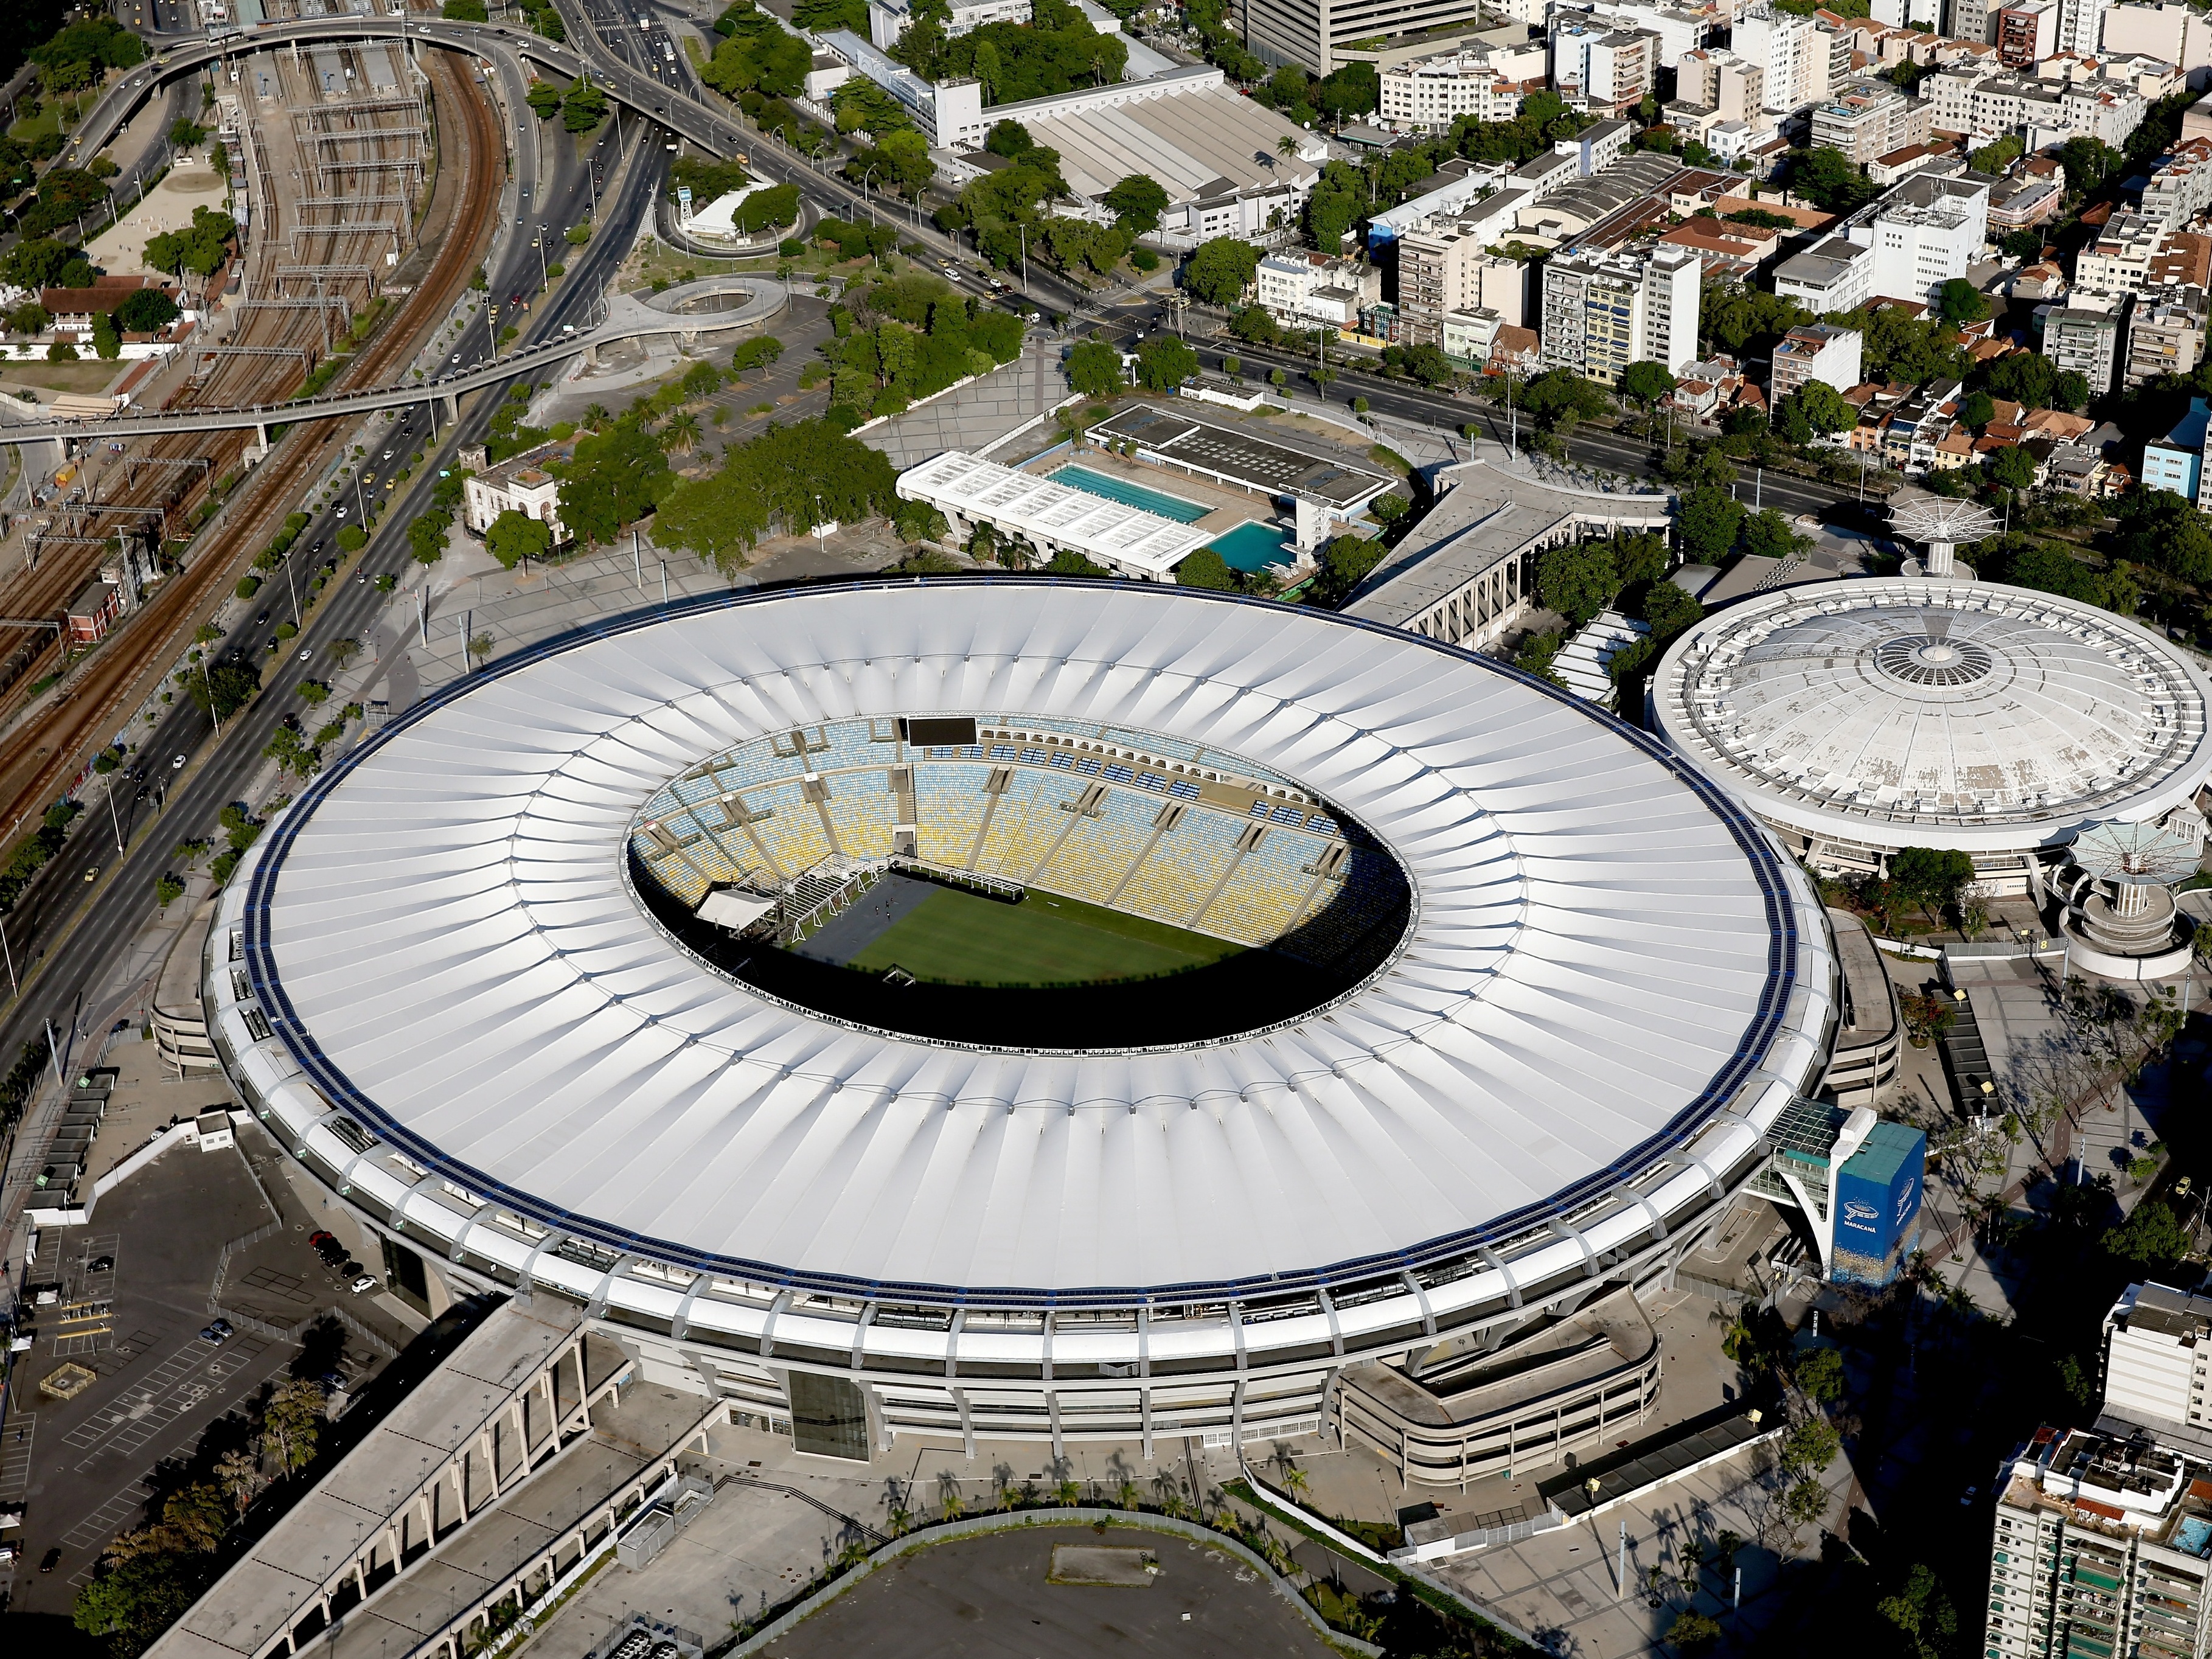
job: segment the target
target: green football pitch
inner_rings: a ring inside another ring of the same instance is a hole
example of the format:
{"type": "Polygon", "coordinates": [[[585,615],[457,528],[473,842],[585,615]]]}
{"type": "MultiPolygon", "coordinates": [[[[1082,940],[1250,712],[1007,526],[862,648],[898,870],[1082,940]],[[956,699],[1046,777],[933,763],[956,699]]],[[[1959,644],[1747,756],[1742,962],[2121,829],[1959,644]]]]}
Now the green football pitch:
{"type": "Polygon", "coordinates": [[[877,974],[895,966],[922,981],[1009,987],[1083,984],[1172,974],[1241,954],[1246,947],[1035,890],[1017,905],[948,888],[939,890],[872,941],[848,965],[877,974]]]}

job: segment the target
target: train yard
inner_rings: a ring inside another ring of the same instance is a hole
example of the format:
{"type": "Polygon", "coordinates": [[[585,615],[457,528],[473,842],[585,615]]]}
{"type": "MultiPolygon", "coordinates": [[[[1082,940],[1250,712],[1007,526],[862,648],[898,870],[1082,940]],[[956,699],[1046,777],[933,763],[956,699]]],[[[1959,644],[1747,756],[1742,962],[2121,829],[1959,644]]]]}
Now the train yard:
{"type": "MultiPolygon", "coordinates": [[[[464,57],[446,51],[368,42],[241,53],[215,71],[217,104],[246,175],[241,242],[231,289],[179,356],[142,389],[143,401],[165,410],[267,402],[293,395],[311,378],[339,390],[391,384],[466,286],[489,240],[507,158],[496,118],[464,57]]],[[[12,832],[73,783],[97,749],[147,697],[236,578],[244,558],[267,544],[301,497],[338,461],[348,424],[315,422],[292,430],[261,459],[252,431],[174,434],[97,447],[36,512],[21,563],[1,574],[0,637],[0,823],[12,832]],[[65,629],[18,625],[54,617],[102,570],[134,557],[159,579],[120,632],[47,690],[68,647],[65,629]],[[222,515],[187,545],[189,530],[217,496],[228,496],[222,515]]]]}

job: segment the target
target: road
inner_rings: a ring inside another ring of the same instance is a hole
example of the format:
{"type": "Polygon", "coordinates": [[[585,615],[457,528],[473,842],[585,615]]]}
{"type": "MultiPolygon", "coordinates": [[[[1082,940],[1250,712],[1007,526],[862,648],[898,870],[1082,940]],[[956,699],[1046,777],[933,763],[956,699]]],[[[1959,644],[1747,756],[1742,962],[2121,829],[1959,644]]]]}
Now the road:
{"type": "MultiPolygon", "coordinates": [[[[180,697],[140,745],[146,774],[135,790],[119,791],[114,824],[95,806],[5,920],[19,970],[46,955],[40,942],[83,905],[67,946],[0,1022],[0,1053],[12,1054],[52,1018],[73,1048],[94,1035],[118,1011],[90,1005],[149,918],[155,878],[176,865],[172,848],[183,838],[222,839],[221,811],[245,796],[277,724],[295,710],[315,720],[295,696],[300,682],[331,672],[331,643],[356,638],[372,653],[392,599],[375,590],[374,576],[414,572],[406,526],[427,509],[438,468],[426,462],[409,483],[388,493],[384,487],[419,446],[435,456],[425,410],[407,412],[371,445],[358,487],[313,519],[287,562],[302,586],[317,568],[337,559],[336,533],[357,518],[359,499],[386,492],[393,497],[354,574],[333,587],[280,653],[269,650],[269,629],[293,615],[289,581],[279,572],[258,595],[263,605],[212,650],[259,660],[265,689],[257,701],[225,724],[217,742],[200,710],[180,697]],[[205,749],[198,763],[176,770],[171,762],[205,749]],[[118,855],[118,830],[130,849],[118,855]]],[[[661,186],[666,159],[657,137],[632,125],[626,136],[637,172],[616,203],[603,201],[601,232],[582,250],[570,250],[569,276],[529,313],[525,342],[586,319],[661,186]]],[[[555,154],[542,179],[532,159],[518,172],[549,221],[561,226],[583,218],[592,198],[591,173],[564,134],[548,138],[555,154]]],[[[489,275],[494,294],[539,295],[539,256],[528,236],[512,237],[495,258],[489,275]]],[[[501,394],[484,397],[438,435],[444,448],[481,439],[501,394]]]]}

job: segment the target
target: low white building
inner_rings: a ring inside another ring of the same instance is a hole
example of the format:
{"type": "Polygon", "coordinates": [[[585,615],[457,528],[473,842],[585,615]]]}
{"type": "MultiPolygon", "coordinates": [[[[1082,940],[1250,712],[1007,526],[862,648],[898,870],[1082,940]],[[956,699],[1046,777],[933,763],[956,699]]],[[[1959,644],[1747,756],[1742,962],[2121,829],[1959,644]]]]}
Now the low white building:
{"type": "MultiPolygon", "coordinates": [[[[1000,22],[1027,23],[1032,19],[1032,0],[953,0],[941,28],[945,36],[961,36],[985,25],[1000,22]]],[[[866,0],[872,42],[885,51],[895,46],[912,21],[912,0],[866,0]]]]}
{"type": "Polygon", "coordinates": [[[1279,324],[1286,327],[1310,329],[1320,325],[1346,330],[1357,326],[1362,308],[1381,298],[1381,271],[1374,266],[1337,256],[1291,250],[1263,258],[1255,270],[1257,301],[1279,324]]]}
{"type": "Polygon", "coordinates": [[[1809,381],[1819,380],[1842,392],[1859,384],[1863,376],[1863,337],[1860,331],[1824,324],[1816,324],[1790,330],[1775,346],[1771,380],[1771,401],[1778,401],[1809,381]]]}
{"type": "Polygon", "coordinates": [[[1382,72],[1376,122],[1392,131],[1429,132],[1443,131],[1463,116],[1485,123],[1510,120],[1519,113],[1528,82],[1541,80],[1547,71],[1541,44],[1501,60],[1501,55],[1484,46],[1395,64],[1382,72]],[[1521,58],[1534,55],[1534,66],[1522,74],[1521,58]]]}
{"type": "Polygon", "coordinates": [[[2093,396],[2103,396],[2114,389],[2121,375],[2120,341],[2129,302],[2128,295],[2087,292],[2077,287],[2067,306],[2049,312],[2045,319],[2044,355],[2058,370],[2083,374],[2093,396]]]}
{"type": "Polygon", "coordinates": [[[545,445],[469,476],[464,482],[465,522],[471,531],[483,535],[502,512],[514,511],[546,524],[556,546],[572,539],[559,515],[559,479],[546,470],[546,463],[567,459],[571,452],[566,445],[545,445]]]}
{"type": "Polygon", "coordinates": [[[2153,1283],[2130,1284],[2104,1318],[2104,1409],[2152,1428],[2185,1426],[2212,1431],[2212,1412],[2204,1401],[2209,1376],[2212,1376],[2212,1299],[2153,1283]]]}
{"type": "Polygon", "coordinates": [[[989,524],[1001,538],[1027,540],[1046,561],[1063,549],[1079,554],[1122,576],[1167,582],[1185,557],[1217,538],[1211,532],[957,451],[949,451],[902,474],[895,487],[901,498],[925,502],[945,515],[956,540],[965,544],[978,525],[989,524]]]}
{"type": "Polygon", "coordinates": [[[807,96],[821,104],[851,75],[858,74],[873,82],[902,106],[933,148],[980,149],[999,112],[985,118],[981,82],[972,78],[932,83],[896,61],[872,43],[848,30],[836,29],[818,36],[819,43],[844,70],[818,68],[806,77],[807,96]]]}

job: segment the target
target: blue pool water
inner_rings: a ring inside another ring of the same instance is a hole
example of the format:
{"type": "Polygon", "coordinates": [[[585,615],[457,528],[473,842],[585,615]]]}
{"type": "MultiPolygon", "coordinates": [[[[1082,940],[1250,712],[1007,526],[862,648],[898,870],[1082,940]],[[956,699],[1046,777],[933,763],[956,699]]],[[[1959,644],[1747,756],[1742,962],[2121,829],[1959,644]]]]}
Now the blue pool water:
{"type": "Polygon", "coordinates": [[[2191,1517],[2182,1522],[2176,1546],[2181,1552],[2203,1558],[2212,1547],[2212,1523],[2201,1517],[2191,1517]]]}
{"type": "Polygon", "coordinates": [[[1078,465],[1067,465],[1048,475],[1053,482],[1189,525],[1206,517],[1211,507],[1153,490],[1118,477],[1100,474],[1078,465]]]}
{"type": "Polygon", "coordinates": [[[1225,533],[1210,545],[1231,568],[1249,574],[1269,566],[1288,566],[1293,563],[1286,534],[1271,525],[1249,520],[1225,533]]]}

